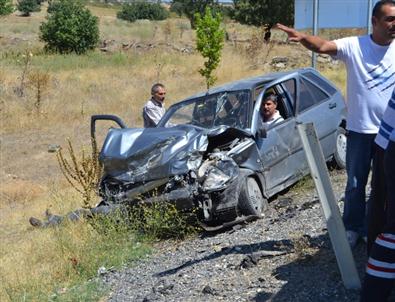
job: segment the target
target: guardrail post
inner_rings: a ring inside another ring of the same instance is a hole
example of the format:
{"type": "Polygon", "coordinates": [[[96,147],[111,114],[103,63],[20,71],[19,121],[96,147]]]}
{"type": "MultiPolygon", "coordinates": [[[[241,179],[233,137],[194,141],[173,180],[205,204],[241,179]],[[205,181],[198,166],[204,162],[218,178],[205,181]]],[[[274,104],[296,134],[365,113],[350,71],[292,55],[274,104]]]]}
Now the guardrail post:
{"type": "Polygon", "coordinates": [[[331,184],[324,157],[313,123],[297,125],[298,130],[301,137],[302,143],[310,169],[311,175],[314,181],[324,213],[329,235],[335,254],[344,285],[348,289],[357,289],[361,288],[361,284],[350,247],[347,240],[345,230],[336,201],[331,184]]]}

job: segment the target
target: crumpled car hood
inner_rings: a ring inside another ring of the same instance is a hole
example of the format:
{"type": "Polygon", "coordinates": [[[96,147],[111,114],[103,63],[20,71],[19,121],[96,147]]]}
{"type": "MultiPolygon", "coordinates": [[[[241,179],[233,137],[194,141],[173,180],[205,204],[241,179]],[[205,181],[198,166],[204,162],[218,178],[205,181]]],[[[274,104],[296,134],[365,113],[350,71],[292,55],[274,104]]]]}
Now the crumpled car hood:
{"type": "Polygon", "coordinates": [[[180,125],[170,128],[145,128],[123,129],[114,128],[110,130],[106,138],[99,158],[104,168],[104,173],[123,182],[130,183],[144,182],[148,181],[186,173],[190,170],[196,169],[200,166],[202,159],[202,155],[206,151],[208,143],[207,135],[204,129],[186,125],[180,125]]]}
{"type": "Polygon", "coordinates": [[[219,142],[229,141],[237,137],[251,137],[250,133],[242,130],[225,126],[221,126],[211,129],[204,129],[188,125],[179,125],[169,128],[138,128],[124,129],[114,128],[109,130],[101,152],[99,158],[104,168],[104,177],[110,176],[124,183],[138,183],[185,174],[191,170],[197,171],[202,163],[203,155],[207,150],[209,143],[213,145],[219,142]]]}

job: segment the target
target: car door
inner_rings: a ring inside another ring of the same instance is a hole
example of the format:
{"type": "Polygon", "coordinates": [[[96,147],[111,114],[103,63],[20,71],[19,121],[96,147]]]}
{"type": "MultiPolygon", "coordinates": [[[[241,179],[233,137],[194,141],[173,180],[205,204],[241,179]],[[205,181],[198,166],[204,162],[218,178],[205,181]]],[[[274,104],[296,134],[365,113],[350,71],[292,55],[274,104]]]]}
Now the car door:
{"type": "MultiPolygon", "coordinates": [[[[306,123],[313,122],[324,154],[324,157],[328,159],[332,155],[335,148],[336,136],[336,132],[341,120],[341,113],[344,107],[342,100],[333,96],[337,91],[312,71],[307,71],[306,73],[302,73],[300,76],[298,88],[298,97],[296,107],[296,117],[297,123],[306,123]]],[[[300,160],[305,159],[301,155],[300,160]]]]}
{"type": "Polygon", "coordinates": [[[260,93],[254,106],[252,125],[252,131],[259,128],[262,121],[259,110],[264,95],[266,91],[273,90],[281,97],[280,99],[284,107],[279,110],[285,120],[266,130],[266,138],[257,137],[257,144],[263,165],[263,173],[265,185],[264,189],[266,196],[271,196],[287,187],[298,180],[303,174],[301,168],[302,164],[296,160],[296,153],[301,151],[301,141],[296,126],[296,120],[294,115],[294,111],[296,94],[296,80],[295,75],[290,75],[279,80],[266,84],[264,88],[260,93]]]}

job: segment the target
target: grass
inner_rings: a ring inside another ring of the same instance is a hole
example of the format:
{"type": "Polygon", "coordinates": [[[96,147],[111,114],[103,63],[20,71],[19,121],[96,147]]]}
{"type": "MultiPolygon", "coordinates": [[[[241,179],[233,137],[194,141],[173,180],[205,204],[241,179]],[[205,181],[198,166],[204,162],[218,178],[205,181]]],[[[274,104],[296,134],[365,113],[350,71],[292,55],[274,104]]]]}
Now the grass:
{"type": "MultiPolygon", "coordinates": [[[[40,301],[55,293],[59,296],[74,292],[82,285],[92,288],[94,284],[85,284],[86,281],[96,277],[98,268],[103,267],[108,269],[112,267],[120,267],[135,259],[140,258],[149,252],[149,244],[134,231],[130,229],[128,224],[118,221],[114,223],[113,218],[106,218],[87,223],[70,223],[58,228],[48,229],[34,229],[26,225],[16,233],[11,233],[3,230],[1,235],[7,235],[2,243],[8,248],[3,250],[1,254],[0,287],[0,295],[2,301],[16,301],[29,300],[40,301]]],[[[57,196],[52,194],[51,199],[53,211],[60,211],[74,203],[67,198],[76,198],[75,194],[65,191],[68,193],[56,192],[57,196]]],[[[10,229],[17,228],[20,223],[21,216],[16,216],[8,221],[10,229]]]]}
{"type": "MultiPolygon", "coordinates": [[[[203,64],[202,58],[195,52],[187,54],[174,51],[172,46],[181,47],[194,46],[194,33],[190,28],[188,19],[176,18],[158,22],[139,21],[133,24],[115,19],[117,9],[100,6],[90,6],[91,11],[100,18],[101,40],[114,40],[115,44],[129,43],[156,44],[157,48],[143,49],[116,50],[107,53],[96,50],[82,56],[45,54],[38,36],[40,23],[45,20],[45,9],[27,18],[14,14],[0,19],[1,37],[0,44],[0,239],[2,243],[0,253],[0,301],[44,300],[65,301],[96,301],[107,294],[95,278],[99,267],[120,267],[149,252],[149,244],[124,225],[115,228],[109,221],[101,221],[98,227],[88,223],[68,224],[57,229],[34,229],[28,225],[29,216],[41,217],[48,207],[54,213],[65,213],[83,205],[80,196],[73,192],[63,179],[54,156],[47,152],[49,144],[65,145],[67,136],[79,147],[89,144],[89,119],[92,114],[114,114],[119,116],[130,126],[137,127],[142,126],[141,109],[148,98],[151,85],[155,82],[163,82],[167,88],[166,106],[205,89],[205,83],[197,71],[203,64]],[[35,89],[26,82],[22,94],[18,94],[24,69],[22,55],[29,52],[33,54],[27,69],[28,74],[38,71],[48,72],[50,78],[47,90],[43,92],[40,110],[35,110],[35,89]]],[[[293,59],[287,69],[309,66],[309,54],[299,45],[276,44],[269,53],[259,45],[253,60],[246,55],[247,40],[258,30],[231,22],[224,25],[231,39],[225,45],[221,62],[216,74],[219,84],[272,71],[269,62],[273,56],[287,56],[293,59]]],[[[329,69],[320,64],[318,68],[344,91],[345,71],[341,65],[329,69]]],[[[149,227],[159,235],[157,212],[153,212],[149,227]]],[[[97,131],[101,139],[111,124],[103,123],[97,131]]],[[[283,33],[273,31],[273,40],[286,41],[283,33]]],[[[162,215],[162,225],[168,224],[167,215],[162,215]]],[[[308,185],[301,181],[298,186],[304,188],[308,185]]]]}

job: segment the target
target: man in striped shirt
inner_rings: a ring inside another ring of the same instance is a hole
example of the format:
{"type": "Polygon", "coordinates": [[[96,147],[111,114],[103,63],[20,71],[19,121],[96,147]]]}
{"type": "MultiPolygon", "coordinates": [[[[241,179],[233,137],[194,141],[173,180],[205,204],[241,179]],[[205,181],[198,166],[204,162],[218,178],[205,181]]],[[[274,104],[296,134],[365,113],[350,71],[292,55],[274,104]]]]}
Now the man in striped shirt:
{"type": "Polygon", "coordinates": [[[395,88],[383,116],[378,134],[375,140],[378,148],[373,161],[372,188],[372,197],[370,206],[368,210],[368,252],[370,255],[366,270],[365,280],[361,295],[361,302],[376,301],[387,301],[395,282],[395,88]]]}

